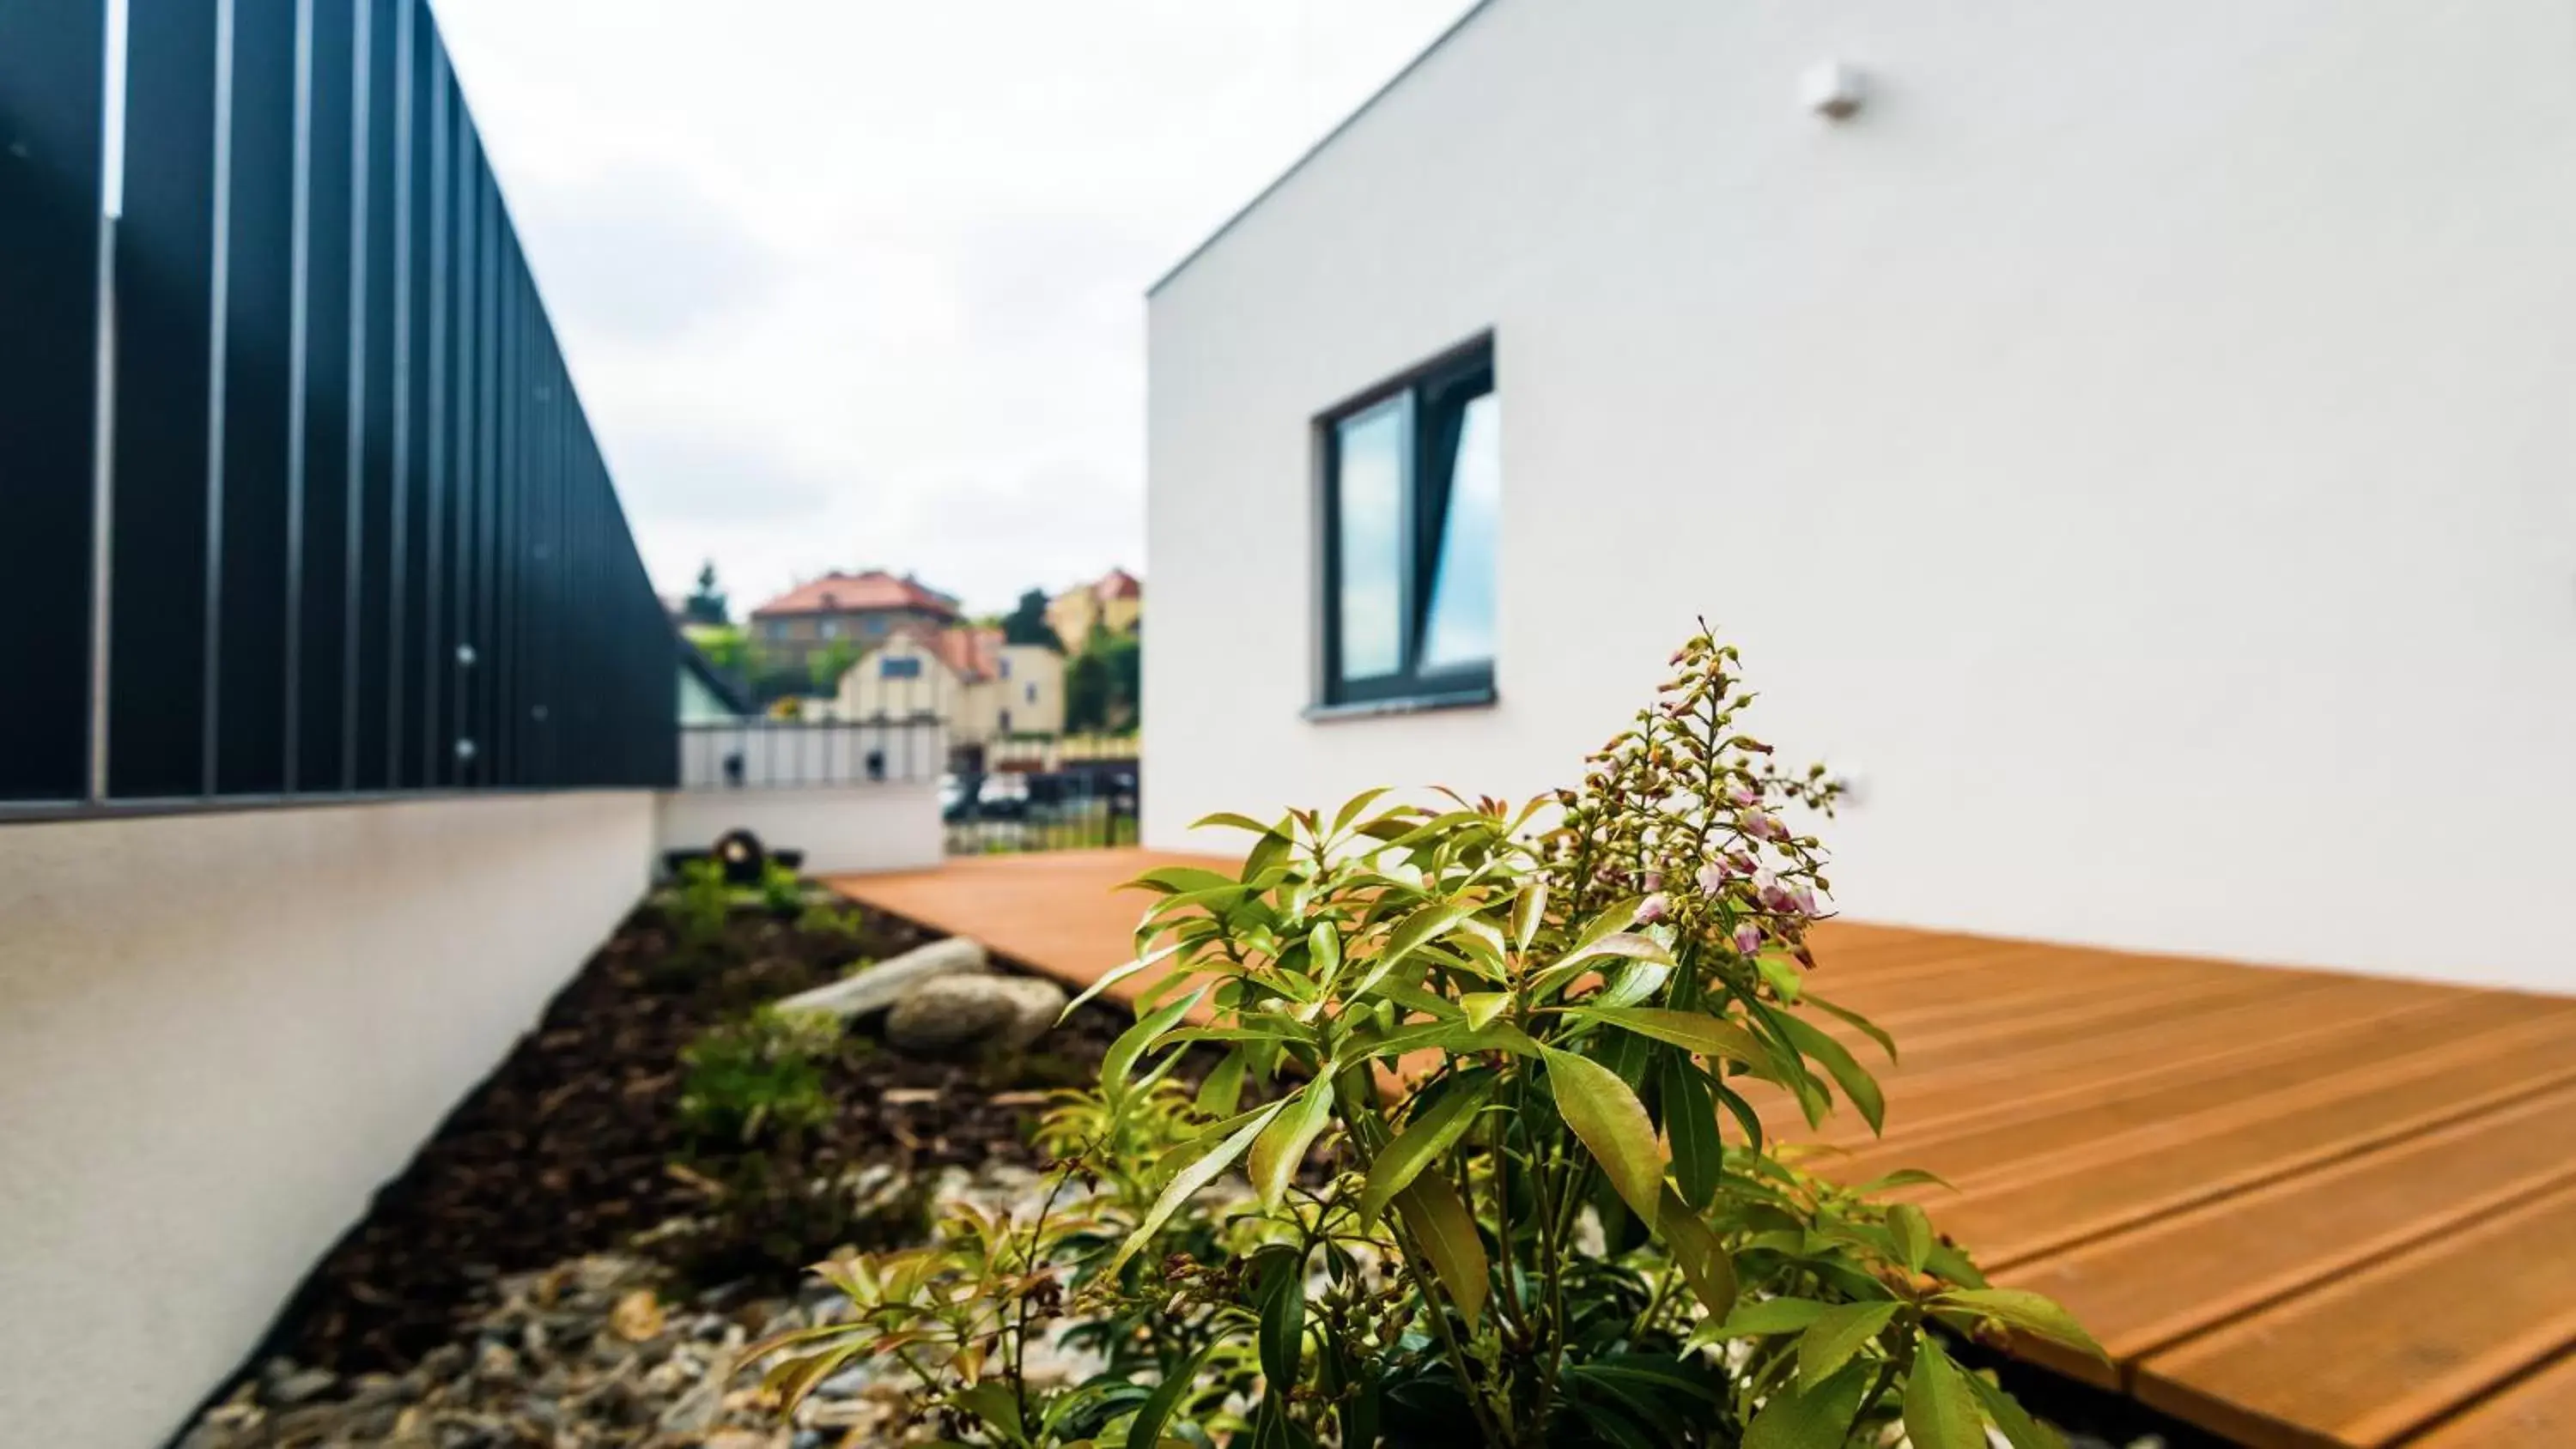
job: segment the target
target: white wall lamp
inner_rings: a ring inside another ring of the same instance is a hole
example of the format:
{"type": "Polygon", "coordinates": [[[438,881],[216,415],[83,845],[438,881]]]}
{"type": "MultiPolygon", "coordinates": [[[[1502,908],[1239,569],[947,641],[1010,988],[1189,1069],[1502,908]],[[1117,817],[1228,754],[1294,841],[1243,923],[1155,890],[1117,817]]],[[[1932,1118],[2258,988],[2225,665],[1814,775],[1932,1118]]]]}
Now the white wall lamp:
{"type": "Polygon", "coordinates": [[[1859,70],[1838,60],[1825,60],[1811,67],[1802,75],[1800,83],[1801,101],[1807,109],[1830,120],[1841,121],[1857,114],[1865,102],[1864,78],[1859,70]]]}

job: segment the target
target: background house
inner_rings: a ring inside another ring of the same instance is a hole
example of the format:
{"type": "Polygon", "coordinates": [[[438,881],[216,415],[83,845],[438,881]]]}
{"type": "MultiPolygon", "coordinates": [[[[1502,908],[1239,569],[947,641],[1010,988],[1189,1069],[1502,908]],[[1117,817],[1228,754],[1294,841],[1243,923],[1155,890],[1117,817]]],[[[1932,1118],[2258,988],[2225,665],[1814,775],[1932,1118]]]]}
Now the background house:
{"type": "Polygon", "coordinates": [[[2565,895],[2576,717],[2576,268],[2576,12],[2557,0],[2497,0],[2464,14],[2401,0],[2190,0],[2133,11],[2030,0],[1749,7],[1676,0],[1490,0],[1156,287],[1149,303],[1149,545],[1161,607],[1144,686],[1156,768],[1144,839],[1177,848],[1203,812],[1329,801],[1392,780],[1525,793],[1562,782],[1643,697],[1699,614],[1745,649],[1766,736],[1852,771],[1860,795],[1832,832],[1840,905],[1872,920],[2576,990],[2563,921],[2529,905],[2565,895]],[[1831,59],[1858,74],[1859,110],[1837,121],[1808,87],[1831,59]]]}
{"type": "Polygon", "coordinates": [[[1046,612],[1047,623],[1067,650],[1081,650],[1095,626],[1120,634],[1133,634],[1141,628],[1142,582],[1124,569],[1114,569],[1099,579],[1070,589],[1050,600],[1046,612]]]}
{"type": "Polygon", "coordinates": [[[1006,643],[999,629],[960,624],[934,633],[908,627],[895,632],[845,672],[827,714],[835,720],[872,723],[927,719],[944,725],[952,758],[960,770],[982,769],[992,746],[1006,738],[1059,736],[1064,728],[1064,660],[1058,652],[1045,646],[1006,643]]]}
{"type": "Polygon", "coordinates": [[[851,658],[888,638],[900,626],[938,631],[960,619],[957,601],[908,577],[899,577],[878,569],[850,574],[836,571],[800,585],[754,609],[749,616],[752,642],[767,663],[807,669],[819,658],[836,653],[851,658]]]}

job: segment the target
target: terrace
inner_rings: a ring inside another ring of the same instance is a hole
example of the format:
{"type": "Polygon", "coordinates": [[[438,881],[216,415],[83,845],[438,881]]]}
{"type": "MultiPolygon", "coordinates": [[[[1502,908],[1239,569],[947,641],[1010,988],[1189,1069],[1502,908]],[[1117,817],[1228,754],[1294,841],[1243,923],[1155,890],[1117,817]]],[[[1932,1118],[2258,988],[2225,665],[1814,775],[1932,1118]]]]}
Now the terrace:
{"type": "MultiPolygon", "coordinates": [[[[2024,1340],[2031,1360],[2243,1445],[2507,1449],[2565,1442],[2576,1429],[2576,1169],[2565,1126],[2576,1107],[2576,1000],[1836,922],[1818,928],[1818,984],[1893,1032],[1904,1054],[1883,1073],[1889,1105],[1884,1139],[1849,1121],[1810,1135],[1792,1109],[1765,1113],[1768,1128],[1830,1148],[1823,1170],[1858,1181],[1907,1165],[1940,1173],[1953,1187],[1908,1189],[2004,1285],[2046,1292],[2075,1311],[2115,1359],[2109,1366],[2024,1340]]],[[[1230,861],[1166,852],[1100,850],[952,862],[930,871],[835,878],[833,886],[869,908],[984,941],[1000,956],[1079,987],[1129,958],[1141,899],[1117,887],[1156,865],[1230,866],[1230,861]]]]}

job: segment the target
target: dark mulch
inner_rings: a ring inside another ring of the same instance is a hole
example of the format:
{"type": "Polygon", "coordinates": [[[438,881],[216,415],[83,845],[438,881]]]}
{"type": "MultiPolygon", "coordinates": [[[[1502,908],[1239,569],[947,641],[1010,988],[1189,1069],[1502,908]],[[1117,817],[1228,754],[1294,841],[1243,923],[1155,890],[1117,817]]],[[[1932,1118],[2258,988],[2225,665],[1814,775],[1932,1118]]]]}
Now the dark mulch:
{"type": "MultiPolygon", "coordinates": [[[[627,1248],[639,1232],[709,1207],[708,1182],[748,1162],[724,1157],[727,1145],[689,1142],[678,1119],[679,1051],[701,1032],[754,1006],[828,981],[861,956],[884,958],[934,937],[906,922],[872,916],[858,936],[808,932],[748,909],[735,913],[721,968],[681,973],[670,969],[672,938],[657,909],[641,907],[563,990],[495,1072],[464,1101],[309,1278],[280,1322],[267,1350],[341,1373],[403,1369],[453,1336],[458,1315],[496,1275],[539,1269],[579,1254],[627,1248]]],[[[780,1179],[884,1161],[909,1171],[997,1160],[1035,1164],[1027,1134],[1039,1110],[1029,1089],[1089,1081],[1106,1046],[1132,1021],[1123,1009],[1089,1005],[1005,1071],[985,1064],[918,1060],[859,1044],[830,1068],[837,1117],[796,1145],[780,1179]],[[937,1091],[936,1100],[883,1099],[902,1089],[937,1091]]],[[[762,1290],[794,1284],[797,1268],[752,1254],[720,1265],[762,1290]]]]}

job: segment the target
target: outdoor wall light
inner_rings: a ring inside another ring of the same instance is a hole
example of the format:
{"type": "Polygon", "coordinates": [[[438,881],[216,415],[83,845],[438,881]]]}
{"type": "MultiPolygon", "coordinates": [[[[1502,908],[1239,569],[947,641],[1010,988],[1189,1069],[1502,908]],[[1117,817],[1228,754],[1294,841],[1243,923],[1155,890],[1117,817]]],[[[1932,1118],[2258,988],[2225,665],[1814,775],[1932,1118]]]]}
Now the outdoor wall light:
{"type": "Polygon", "coordinates": [[[456,662],[460,668],[472,668],[477,660],[476,651],[470,643],[460,643],[456,648],[455,654],[456,662]]]}
{"type": "Polygon", "coordinates": [[[1857,69],[1837,60],[1827,60],[1810,67],[1800,79],[1801,102],[1811,111],[1832,120],[1848,119],[1862,108],[1865,98],[1864,78],[1857,69]]]}
{"type": "Polygon", "coordinates": [[[459,738],[455,744],[455,757],[461,763],[474,761],[478,752],[476,742],[470,738],[459,738]]]}

